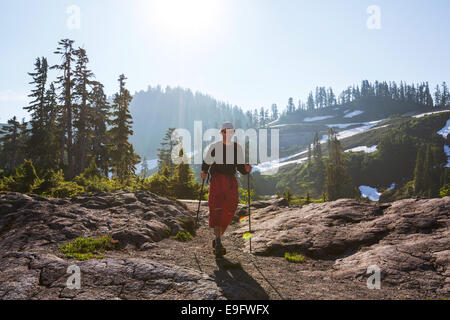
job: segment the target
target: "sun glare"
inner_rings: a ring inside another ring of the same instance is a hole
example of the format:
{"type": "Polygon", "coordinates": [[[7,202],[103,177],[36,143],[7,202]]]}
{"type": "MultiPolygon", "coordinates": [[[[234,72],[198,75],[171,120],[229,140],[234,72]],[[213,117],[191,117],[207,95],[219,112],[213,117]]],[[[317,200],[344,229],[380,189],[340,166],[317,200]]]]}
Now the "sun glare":
{"type": "Polygon", "coordinates": [[[220,0],[151,0],[148,7],[149,13],[153,20],[153,25],[155,25],[159,28],[163,28],[172,33],[186,35],[198,35],[207,33],[208,29],[217,24],[220,16],[220,0]]]}

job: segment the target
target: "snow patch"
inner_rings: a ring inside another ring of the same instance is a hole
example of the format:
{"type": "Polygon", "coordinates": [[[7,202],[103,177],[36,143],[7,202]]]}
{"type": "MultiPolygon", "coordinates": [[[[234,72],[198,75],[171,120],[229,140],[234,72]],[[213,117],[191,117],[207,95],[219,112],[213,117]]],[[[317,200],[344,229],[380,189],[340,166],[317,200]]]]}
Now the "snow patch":
{"type": "Polygon", "coordinates": [[[356,110],[352,112],[345,115],[344,114],[344,118],[351,118],[361,114],[365,112],[360,110],[356,110]]]}
{"type": "MultiPolygon", "coordinates": [[[[280,167],[291,164],[299,164],[303,162],[307,161],[307,157],[291,160],[290,159],[300,156],[307,153],[308,149],[306,149],[292,155],[268,162],[261,163],[254,166],[254,170],[262,172],[280,167]]],[[[381,122],[387,119],[382,119],[374,121],[360,123],[363,125],[356,128],[342,131],[337,134],[337,138],[340,140],[369,130],[380,122],[381,122]]],[[[327,142],[328,136],[324,134],[320,142],[322,144],[327,142]]],[[[282,126],[281,124],[277,126],[282,126]]]]}
{"type": "Polygon", "coordinates": [[[303,122],[304,121],[307,122],[310,122],[322,120],[327,119],[335,117],[331,115],[326,115],[328,116],[324,116],[310,117],[304,118],[303,122]]]}
{"type": "Polygon", "coordinates": [[[369,186],[361,185],[363,186],[359,186],[359,189],[362,195],[362,197],[367,197],[371,200],[374,201],[378,201],[381,194],[382,193],[378,192],[376,188],[373,188],[369,186]]]}
{"type": "Polygon", "coordinates": [[[450,110],[440,110],[442,111],[429,112],[416,115],[412,116],[415,118],[421,118],[421,117],[433,114],[444,112],[450,112],[450,110]]]}
{"type": "MultiPolygon", "coordinates": [[[[337,133],[337,138],[340,140],[350,137],[354,135],[368,131],[370,129],[380,122],[381,122],[387,119],[383,119],[374,121],[368,122],[361,123],[365,125],[358,127],[342,131],[337,133]]],[[[321,138],[320,143],[326,143],[328,139],[328,135],[323,135],[322,140],[321,138]]]]}
{"type": "Polygon", "coordinates": [[[367,153],[371,153],[376,151],[377,149],[377,145],[374,145],[370,147],[365,146],[361,146],[355,147],[344,151],[347,152],[356,152],[363,151],[367,153]]]}
{"type": "Polygon", "coordinates": [[[448,135],[450,132],[450,119],[448,119],[445,126],[440,130],[437,133],[441,135],[446,139],[448,135]]]}
{"type": "Polygon", "coordinates": [[[254,167],[254,171],[263,172],[276,169],[286,165],[293,164],[299,164],[303,162],[307,161],[307,157],[303,158],[294,160],[281,162],[276,160],[259,164],[254,167]]]}
{"type": "Polygon", "coordinates": [[[394,189],[396,184],[394,183],[396,182],[393,182],[390,187],[389,187],[385,190],[389,191],[394,189]]]}
{"type": "Polygon", "coordinates": [[[336,127],[340,129],[343,129],[348,127],[352,125],[357,125],[362,123],[346,123],[344,124],[327,124],[328,127],[336,127]]]}
{"type": "Polygon", "coordinates": [[[450,148],[449,146],[445,144],[444,147],[444,152],[446,153],[447,157],[447,163],[445,167],[450,167],[450,148]]]}

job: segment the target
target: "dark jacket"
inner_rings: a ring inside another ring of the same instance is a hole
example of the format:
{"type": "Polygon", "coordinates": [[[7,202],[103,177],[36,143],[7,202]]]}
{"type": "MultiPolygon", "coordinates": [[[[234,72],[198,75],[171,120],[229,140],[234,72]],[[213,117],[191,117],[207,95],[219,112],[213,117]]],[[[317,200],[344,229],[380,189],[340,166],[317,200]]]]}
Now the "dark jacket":
{"type": "Polygon", "coordinates": [[[209,169],[210,174],[219,173],[231,175],[236,175],[236,170],[244,175],[248,174],[245,169],[245,157],[243,152],[242,147],[235,142],[231,145],[228,146],[221,141],[219,141],[211,145],[204,160],[202,164],[202,171],[207,173],[209,169]],[[227,151],[233,153],[234,153],[234,160],[229,154],[227,162],[227,151]],[[220,162],[220,152],[218,148],[222,147],[222,159],[220,162]],[[218,150],[217,157],[216,156],[216,150],[218,150]],[[209,168],[211,164],[211,168],[209,168]]]}

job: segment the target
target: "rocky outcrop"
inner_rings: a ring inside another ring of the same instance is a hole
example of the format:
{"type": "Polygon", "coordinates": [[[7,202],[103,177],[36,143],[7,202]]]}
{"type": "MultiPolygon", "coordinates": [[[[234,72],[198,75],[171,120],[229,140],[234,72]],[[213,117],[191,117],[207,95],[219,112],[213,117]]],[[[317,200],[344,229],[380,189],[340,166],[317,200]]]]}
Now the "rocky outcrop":
{"type": "Polygon", "coordinates": [[[99,260],[81,261],[68,261],[52,254],[16,253],[9,253],[2,256],[0,268],[0,299],[81,299],[86,300],[97,299],[198,299],[223,299],[221,292],[212,278],[203,273],[169,264],[164,264],[145,259],[125,258],[107,258],[99,260]],[[80,288],[76,290],[67,285],[70,278],[74,274],[69,266],[75,266],[79,268],[80,280],[80,288]]]}
{"type": "MultiPolygon", "coordinates": [[[[332,272],[337,277],[362,279],[370,265],[377,265],[381,270],[381,278],[384,283],[409,288],[419,288],[434,291],[446,295],[450,293],[450,276],[448,268],[450,259],[450,196],[440,199],[405,199],[388,204],[366,203],[350,199],[342,199],[332,202],[305,205],[300,208],[285,208],[273,204],[252,211],[252,245],[255,254],[267,256],[282,256],[285,252],[294,251],[315,259],[335,261],[332,272]]],[[[248,225],[234,230],[235,234],[247,233],[248,225]]]]}
{"type": "Polygon", "coordinates": [[[170,264],[166,264],[143,258],[135,258],[128,252],[152,249],[153,244],[180,231],[193,226],[193,213],[177,203],[151,193],[139,192],[134,193],[128,192],[106,193],[102,192],[91,195],[86,194],[68,199],[54,199],[16,193],[12,193],[0,195],[0,299],[198,299],[222,299],[223,295],[211,277],[198,271],[170,264]],[[95,236],[109,234],[119,242],[120,250],[111,253],[104,259],[85,261],[73,261],[65,259],[58,251],[58,246],[78,237],[95,236]],[[68,268],[72,264],[80,268],[81,280],[81,290],[69,290],[66,283],[69,277],[68,268]]]}
{"type": "Polygon", "coordinates": [[[154,194],[141,192],[133,193],[129,192],[107,193],[102,192],[91,195],[76,196],[70,199],[51,199],[38,196],[15,193],[0,195],[0,236],[1,246],[0,251],[24,251],[62,242],[79,237],[85,237],[98,235],[111,234],[115,240],[119,240],[121,247],[128,247],[136,249],[145,249],[145,245],[168,237],[193,224],[193,214],[179,204],[154,194]]]}
{"type": "Polygon", "coordinates": [[[450,278],[448,269],[450,257],[450,197],[438,199],[405,199],[390,203],[360,202],[350,199],[293,207],[281,198],[251,203],[252,248],[253,254],[249,254],[249,242],[241,236],[248,231],[248,221],[239,222],[239,217],[248,215],[247,205],[240,205],[224,239],[230,263],[222,265],[215,261],[211,245],[212,233],[208,225],[207,203],[201,205],[200,228],[194,231],[197,203],[179,203],[150,193],[121,191],[122,192],[85,194],[68,199],[56,199],[16,193],[0,194],[0,299],[261,299],[348,298],[389,299],[419,297],[450,297],[450,278]],[[119,248],[104,254],[105,258],[85,261],[69,260],[59,252],[58,246],[76,238],[103,235],[108,234],[119,241],[119,248]],[[380,267],[383,290],[368,290],[365,283],[368,267],[373,265],[380,267]],[[81,288],[74,290],[67,286],[71,265],[80,268],[81,288]],[[283,255],[290,250],[307,256],[303,263],[293,264],[284,260],[283,255]],[[180,242],[170,238],[183,229],[191,230],[196,236],[190,242],[180,242]]]}

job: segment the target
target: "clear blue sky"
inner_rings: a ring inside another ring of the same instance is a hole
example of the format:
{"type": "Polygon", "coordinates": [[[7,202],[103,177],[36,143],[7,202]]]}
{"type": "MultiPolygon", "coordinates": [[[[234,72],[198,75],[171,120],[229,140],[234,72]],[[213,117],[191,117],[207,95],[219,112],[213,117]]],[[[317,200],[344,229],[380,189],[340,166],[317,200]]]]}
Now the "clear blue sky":
{"type": "Polygon", "coordinates": [[[411,0],[327,0],[225,0],[221,1],[209,0],[170,1],[74,0],[1,0],[0,5],[1,72],[0,83],[0,123],[15,115],[28,118],[27,114],[21,107],[27,104],[30,78],[26,73],[32,71],[36,56],[46,56],[51,64],[58,62],[53,52],[61,38],[70,38],[86,48],[90,61],[90,66],[99,81],[103,82],[109,95],[117,89],[117,76],[123,72],[128,78],[128,87],[132,93],[158,84],[184,87],[210,94],[216,98],[244,108],[269,107],[273,102],[284,108],[289,97],[305,99],[309,91],[318,86],[331,86],[338,93],[348,85],[358,84],[362,79],[411,82],[428,81],[433,87],[438,83],[449,80],[450,68],[450,0],[417,1],[411,0]],[[381,29],[369,29],[366,23],[369,15],[366,11],[369,5],[378,5],[381,11],[381,29]],[[67,23],[70,15],[66,11],[71,4],[80,7],[80,29],[69,29],[67,23]]]}

